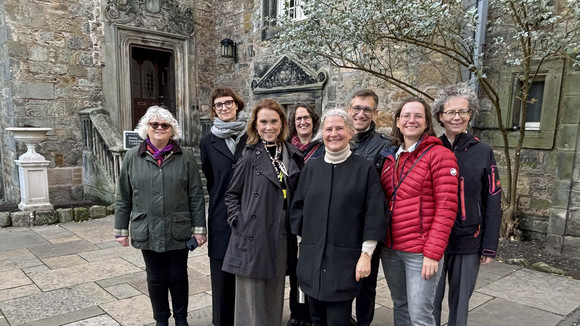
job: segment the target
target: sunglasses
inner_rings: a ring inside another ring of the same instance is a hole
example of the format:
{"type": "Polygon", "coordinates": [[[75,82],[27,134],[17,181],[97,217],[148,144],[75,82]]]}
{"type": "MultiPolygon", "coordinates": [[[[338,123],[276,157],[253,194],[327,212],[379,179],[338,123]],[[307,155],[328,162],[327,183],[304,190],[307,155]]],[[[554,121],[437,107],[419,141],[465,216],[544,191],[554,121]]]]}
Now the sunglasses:
{"type": "Polygon", "coordinates": [[[158,129],[158,128],[160,125],[162,129],[165,130],[169,129],[171,126],[171,125],[166,123],[150,122],[149,125],[151,128],[155,130],[158,129]]]}

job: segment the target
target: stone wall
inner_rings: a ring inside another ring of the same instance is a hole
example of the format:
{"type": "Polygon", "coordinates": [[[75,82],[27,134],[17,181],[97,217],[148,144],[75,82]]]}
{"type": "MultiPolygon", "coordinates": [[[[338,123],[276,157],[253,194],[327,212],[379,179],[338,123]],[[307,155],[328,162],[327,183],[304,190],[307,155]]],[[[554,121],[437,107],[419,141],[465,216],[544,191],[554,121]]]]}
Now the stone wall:
{"type": "MultiPolygon", "coordinates": [[[[38,152],[50,161],[49,169],[62,168],[74,169],[81,166],[82,139],[78,111],[86,107],[96,107],[102,104],[102,83],[99,53],[101,35],[100,16],[100,6],[91,0],[64,0],[44,1],[22,0],[2,0],[6,31],[1,54],[8,60],[0,60],[8,63],[10,82],[3,85],[3,95],[2,128],[9,126],[32,126],[53,128],[53,132],[49,134],[48,140],[41,145],[38,152]]],[[[11,138],[3,136],[4,144],[1,155],[5,180],[4,185],[7,201],[15,203],[19,198],[17,172],[13,161],[16,153],[21,154],[24,150],[24,146],[19,144],[15,146],[11,138]]],[[[62,200],[74,200],[77,196],[73,196],[62,200]]]]}

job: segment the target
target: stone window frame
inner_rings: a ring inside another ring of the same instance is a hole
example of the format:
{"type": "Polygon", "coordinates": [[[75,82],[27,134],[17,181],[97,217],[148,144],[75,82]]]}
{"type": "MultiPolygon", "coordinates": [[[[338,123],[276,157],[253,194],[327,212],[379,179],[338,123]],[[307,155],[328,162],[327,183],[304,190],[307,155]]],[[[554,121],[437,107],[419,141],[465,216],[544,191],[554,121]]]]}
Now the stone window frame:
{"type": "MultiPolygon", "coordinates": [[[[545,79],[544,94],[539,130],[526,130],[523,146],[524,148],[539,149],[552,149],[554,145],[558,113],[560,108],[561,90],[564,68],[564,61],[560,59],[544,62],[540,70],[540,75],[545,79]]],[[[519,131],[509,131],[512,127],[512,116],[513,118],[515,92],[514,85],[520,72],[506,71],[501,73],[500,80],[500,105],[502,109],[502,119],[504,122],[504,126],[508,131],[508,140],[511,148],[516,146],[519,131]]],[[[500,132],[495,132],[492,142],[494,146],[500,146],[504,145],[502,136],[500,132]]],[[[532,72],[538,66],[532,66],[532,72]]]]}
{"type": "MultiPolygon", "coordinates": [[[[276,25],[276,19],[280,14],[280,10],[281,4],[291,0],[262,0],[262,22],[263,26],[262,33],[262,40],[264,41],[272,39],[277,37],[281,30],[281,27],[276,25]],[[274,18],[274,20],[271,19],[274,18]]],[[[303,20],[307,18],[306,16],[302,16],[294,19],[298,20],[303,20]]],[[[298,4],[304,0],[295,0],[298,4]]]]}
{"type": "Polygon", "coordinates": [[[132,27],[116,25],[114,29],[117,46],[116,52],[118,68],[118,83],[119,87],[118,94],[118,106],[120,122],[120,127],[124,130],[131,130],[131,110],[127,109],[131,107],[131,59],[131,55],[130,50],[132,46],[138,46],[155,49],[159,49],[172,51],[174,55],[175,71],[175,87],[176,119],[182,124],[186,124],[187,119],[186,115],[189,107],[189,93],[187,87],[189,72],[189,68],[187,64],[187,57],[189,42],[189,38],[187,37],[175,34],[141,29],[132,27]]]}

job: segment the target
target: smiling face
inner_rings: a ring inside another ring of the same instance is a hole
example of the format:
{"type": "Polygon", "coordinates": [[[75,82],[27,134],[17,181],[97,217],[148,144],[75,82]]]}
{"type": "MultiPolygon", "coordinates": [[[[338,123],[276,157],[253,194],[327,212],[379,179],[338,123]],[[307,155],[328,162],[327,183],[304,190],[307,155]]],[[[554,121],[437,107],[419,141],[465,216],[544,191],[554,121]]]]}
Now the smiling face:
{"type": "Polygon", "coordinates": [[[405,144],[405,148],[417,142],[423,135],[427,127],[425,108],[422,103],[416,102],[409,102],[402,107],[400,115],[396,121],[396,125],[403,136],[405,144]]]}
{"type": "Polygon", "coordinates": [[[332,152],[337,152],[342,150],[348,146],[349,142],[353,136],[355,132],[354,130],[348,128],[343,118],[339,116],[330,116],[325,119],[323,126],[323,139],[326,150],[332,152]]]}
{"type": "Polygon", "coordinates": [[[172,128],[169,122],[158,118],[154,118],[149,121],[149,125],[147,131],[147,135],[152,144],[159,149],[163,147],[168,143],[172,136],[172,128]],[[155,130],[151,125],[153,124],[159,124],[155,130]],[[163,129],[163,125],[169,125],[168,129],[163,129]]]}
{"type": "Polygon", "coordinates": [[[296,131],[300,139],[306,139],[311,140],[313,131],[312,119],[306,108],[302,107],[296,108],[295,118],[295,122],[294,120],[296,131]]]}
{"type": "Polygon", "coordinates": [[[371,96],[364,97],[356,96],[351,100],[351,104],[348,110],[349,114],[353,120],[355,129],[358,134],[365,131],[371,126],[373,119],[377,116],[375,99],[371,96]]]}
{"type": "Polygon", "coordinates": [[[282,124],[280,115],[275,111],[270,109],[264,108],[257,113],[256,126],[260,138],[268,142],[276,142],[281,131],[282,124]]]}
{"type": "Polygon", "coordinates": [[[450,97],[445,104],[443,111],[439,113],[439,120],[443,123],[445,130],[445,134],[449,137],[454,137],[459,134],[466,132],[468,124],[471,117],[471,111],[469,111],[468,102],[467,98],[459,97],[450,97]],[[457,112],[452,118],[449,117],[444,113],[452,111],[457,112]],[[468,111],[467,116],[462,118],[458,112],[461,111],[468,111]]]}
{"type": "Polygon", "coordinates": [[[238,108],[238,106],[234,99],[230,96],[225,96],[223,97],[219,97],[215,99],[212,108],[215,112],[217,116],[221,121],[226,122],[232,122],[236,120],[236,115],[238,108]],[[230,105],[230,107],[227,106],[230,105]]]}

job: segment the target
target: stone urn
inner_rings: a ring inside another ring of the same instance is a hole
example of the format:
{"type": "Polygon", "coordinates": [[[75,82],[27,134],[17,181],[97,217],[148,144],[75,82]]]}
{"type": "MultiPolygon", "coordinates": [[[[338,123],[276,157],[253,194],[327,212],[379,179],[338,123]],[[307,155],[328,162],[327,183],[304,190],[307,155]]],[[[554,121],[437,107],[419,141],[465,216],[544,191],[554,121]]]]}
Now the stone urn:
{"type": "Polygon", "coordinates": [[[18,206],[22,211],[48,210],[52,210],[53,208],[49,201],[47,170],[49,163],[46,159],[35,150],[36,145],[47,139],[46,134],[53,129],[51,128],[21,127],[6,128],[6,131],[10,131],[16,141],[24,143],[27,147],[27,151],[23,154],[19,156],[19,159],[15,161],[19,168],[19,173],[21,200],[18,206]]]}

